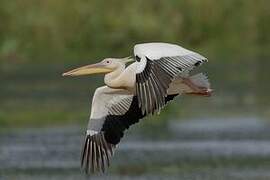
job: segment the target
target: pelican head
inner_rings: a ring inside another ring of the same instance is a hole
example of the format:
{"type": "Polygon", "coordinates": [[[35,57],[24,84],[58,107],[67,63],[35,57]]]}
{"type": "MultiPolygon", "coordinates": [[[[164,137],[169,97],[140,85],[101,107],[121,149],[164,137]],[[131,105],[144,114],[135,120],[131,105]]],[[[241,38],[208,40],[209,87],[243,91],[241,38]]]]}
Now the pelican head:
{"type": "Polygon", "coordinates": [[[135,61],[130,57],[125,57],[127,58],[116,59],[118,58],[106,58],[100,62],[95,64],[88,65],[80,67],[64,73],[61,75],[66,76],[77,76],[94,74],[101,73],[105,73],[103,74],[109,73],[122,66],[129,62],[135,61]]]}

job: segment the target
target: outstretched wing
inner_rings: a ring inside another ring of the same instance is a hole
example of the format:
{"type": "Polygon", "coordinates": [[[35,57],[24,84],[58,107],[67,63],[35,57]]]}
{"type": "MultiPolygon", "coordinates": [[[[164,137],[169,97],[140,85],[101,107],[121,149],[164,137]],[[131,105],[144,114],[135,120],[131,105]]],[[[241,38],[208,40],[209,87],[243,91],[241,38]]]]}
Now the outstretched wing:
{"type": "MultiPolygon", "coordinates": [[[[113,116],[117,115],[121,117],[127,112],[131,104],[133,96],[128,91],[120,89],[112,89],[106,86],[104,86],[97,89],[96,90],[93,97],[91,113],[86,135],[84,147],[82,152],[81,165],[85,170],[87,174],[90,170],[91,172],[102,171],[104,172],[107,166],[109,166],[110,158],[113,154],[114,149],[116,144],[120,141],[121,132],[117,129],[110,129],[108,124],[109,120],[113,118],[113,116]]],[[[117,127],[119,126],[122,131],[122,122],[116,121],[112,123],[118,123],[117,127]]],[[[127,119],[125,123],[126,123],[130,120],[127,119]]]]}
{"type": "Polygon", "coordinates": [[[147,114],[152,113],[161,109],[165,104],[165,99],[168,95],[167,91],[171,82],[172,82],[175,77],[179,76],[186,77],[193,68],[198,66],[207,61],[207,59],[199,54],[183,48],[177,45],[165,43],[147,43],[135,45],[134,49],[134,53],[136,60],[138,64],[136,72],[136,94],[138,98],[139,107],[141,108],[142,112],[147,114]]]}
{"type": "MultiPolygon", "coordinates": [[[[146,114],[142,113],[141,109],[138,104],[137,96],[132,95],[129,91],[120,89],[112,89],[106,86],[104,86],[97,89],[94,95],[92,103],[92,109],[89,124],[87,130],[84,147],[82,153],[82,158],[81,165],[85,170],[87,174],[89,171],[93,172],[100,171],[104,172],[110,163],[110,159],[113,154],[114,149],[124,135],[124,131],[129,128],[133,124],[139,122],[139,119],[143,118],[146,114]]],[[[173,99],[177,94],[166,97],[166,102],[173,99]]]]}

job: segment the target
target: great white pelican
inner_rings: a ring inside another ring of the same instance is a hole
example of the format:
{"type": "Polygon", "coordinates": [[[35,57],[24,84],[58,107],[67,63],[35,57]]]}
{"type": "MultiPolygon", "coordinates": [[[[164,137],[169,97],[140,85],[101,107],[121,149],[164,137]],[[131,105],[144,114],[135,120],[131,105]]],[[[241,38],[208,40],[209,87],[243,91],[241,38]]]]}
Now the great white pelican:
{"type": "Polygon", "coordinates": [[[114,150],[128,128],[146,116],[160,111],[169,101],[174,99],[177,95],[188,94],[206,96],[210,96],[212,91],[207,77],[201,73],[191,76],[190,71],[207,61],[207,59],[199,54],[174,44],[164,43],[146,43],[142,44],[138,44],[134,46],[134,58],[107,58],[96,64],[88,65],[63,73],[63,76],[74,76],[87,75],[101,73],[105,74],[104,81],[106,85],[96,89],[93,98],[90,118],[86,133],[84,147],[82,152],[81,165],[86,171],[86,173],[93,172],[104,172],[110,163],[110,159],[113,154],[114,150]],[[127,63],[133,61],[133,63],[126,67],[127,63]]]}

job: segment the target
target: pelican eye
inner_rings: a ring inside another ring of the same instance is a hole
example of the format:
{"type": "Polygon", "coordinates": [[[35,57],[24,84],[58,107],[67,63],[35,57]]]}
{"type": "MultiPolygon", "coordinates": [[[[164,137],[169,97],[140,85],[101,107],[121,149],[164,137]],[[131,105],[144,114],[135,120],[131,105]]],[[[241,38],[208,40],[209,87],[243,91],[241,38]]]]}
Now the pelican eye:
{"type": "Polygon", "coordinates": [[[136,55],[135,57],[136,61],[140,62],[141,58],[140,57],[136,55]]]}

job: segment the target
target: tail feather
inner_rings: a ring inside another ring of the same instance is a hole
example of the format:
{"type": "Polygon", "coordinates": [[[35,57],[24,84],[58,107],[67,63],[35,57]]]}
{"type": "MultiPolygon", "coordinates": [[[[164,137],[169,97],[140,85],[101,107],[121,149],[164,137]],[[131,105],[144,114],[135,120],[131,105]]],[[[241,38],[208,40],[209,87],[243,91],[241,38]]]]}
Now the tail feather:
{"type": "MultiPolygon", "coordinates": [[[[193,93],[194,91],[188,86],[182,82],[182,78],[180,77],[178,77],[171,83],[169,88],[168,90],[168,94],[178,94],[193,93]]],[[[189,78],[196,86],[205,88],[211,90],[210,85],[210,83],[207,76],[205,74],[201,73],[194,75],[189,77],[189,78]]]]}
{"type": "Polygon", "coordinates": [[[194,83],[194,84],[200,87],[210,88],[210,83],[207,76],[205,74],[201,73],[194,75],[188,78],[194,83]]]}

